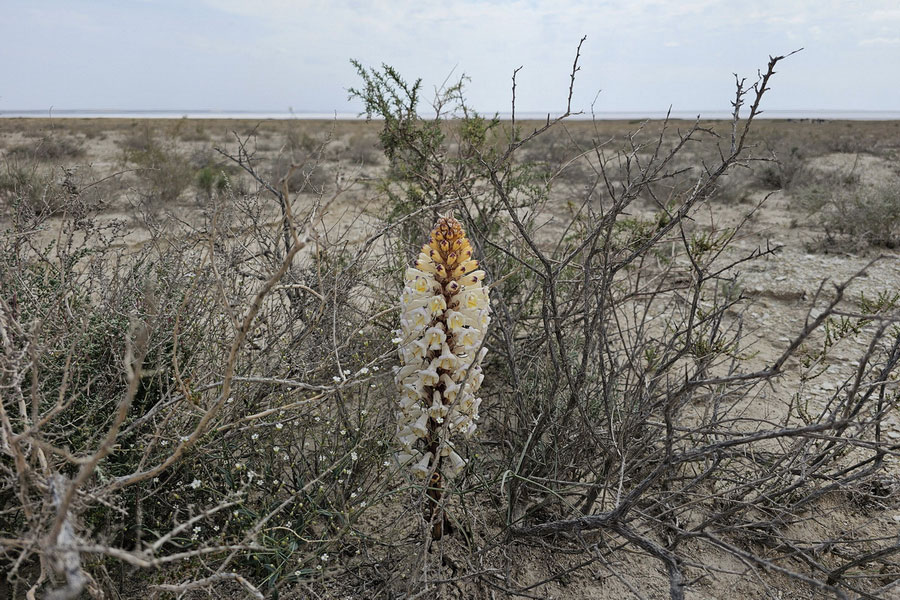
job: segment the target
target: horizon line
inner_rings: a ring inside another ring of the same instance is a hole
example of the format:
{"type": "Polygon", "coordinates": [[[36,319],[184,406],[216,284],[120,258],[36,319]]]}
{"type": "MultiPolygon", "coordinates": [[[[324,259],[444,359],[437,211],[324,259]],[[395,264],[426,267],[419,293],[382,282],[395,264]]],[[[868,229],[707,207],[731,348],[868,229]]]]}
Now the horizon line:
{"type": "MultiPolygon", "coordinates": [[[[238,109],[121,109],[107,108],[85,109],[0,109],[0,118],[51,118],[55,116],[75,118],[124,118],[138,116],[150,116],[158,118],[240,118],[244,116],[251,118],[286,119],[294,118],[305,119],[369,120],[364,113],[345,111],[238,109]]],[[[636,110],[613,110],[572,113],[569,118],[575,120],[589,119],[593,117],[616,117],[621,118],[664,117],[669,114],[671,118],[684,119],[704,118],[719,120],[732,118],[732,111],[720,109],[699,110],[695,109],[636,110]]],[[[843,117],[851,120],[881,117],[890,120],[900,119],[900,109],[770,109],[757,112],[757,118],[765,118],[766,114],[783,118],[828,118],[837,119],[843,117]]],[[[563,111],[516,111],[516,118],[522,120],[535,120],[560,117],[563,111]]],[[[484,112],[477,113],[484,117],[495,116],[509,121],[512,116],[511,111],[495,111],[490,113],[484,112]]],[[[381,120],[378,116],[370,120],[381,120]]],[[[746,118],[746,111],[740,118],[746,118]]],[[[426,113],[423,118],[432,116],[426,113]]],[[[451,115],[445,118],[456,118],[451,115]]]]}

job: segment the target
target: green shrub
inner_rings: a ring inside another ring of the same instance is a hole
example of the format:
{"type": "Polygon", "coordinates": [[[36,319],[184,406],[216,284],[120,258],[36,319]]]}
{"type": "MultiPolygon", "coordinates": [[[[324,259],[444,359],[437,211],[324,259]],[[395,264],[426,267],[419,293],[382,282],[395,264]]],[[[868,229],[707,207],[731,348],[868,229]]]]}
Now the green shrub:
{"type": "Polygon", "coordinates": [[[197,171],[196,185],[200,192],[204,194],[206,198],[211,198],[214,193],[222,193],[228,185],[228,179],[224,171],[214,166],[208,166],[203,167],[197,171]]]}

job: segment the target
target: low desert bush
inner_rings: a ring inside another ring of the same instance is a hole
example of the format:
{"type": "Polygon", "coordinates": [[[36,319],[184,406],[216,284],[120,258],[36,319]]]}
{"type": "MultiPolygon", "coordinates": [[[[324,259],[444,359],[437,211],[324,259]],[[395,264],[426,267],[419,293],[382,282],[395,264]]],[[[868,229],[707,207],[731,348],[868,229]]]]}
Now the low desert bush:
{"type": "Polygon", "coordinates": [[[57,213],[64,208],[66,191],[62,189],[55,177],[55,172],[43,165],[32,161],[6,157],[0,167],[0,202],[11,212],[24,211],[31,214],[48,216],[57,213]]]}
{"type": "Polygon", "coordinates": [[[57,135],[51,135],[38,139],[32,140],[26,143],[13,146],[8,149],[8,156],[44,162],[57,162],[79,158],[84,155],[83,143],[70,137],[64,137],[57,135]]]}
{"type": "Polygon", "coordinates": [[[185,142],[208,142],[212,139],[203,121],[199,120],[192,120],[185,117],[176,122],[171,136],[185,142]]]}
{"type": "Polygon", "coordinates": [[[827,181],[823,184],[807,186],[797,192],[798,203],[824,232],[821,248],[862,249],[873,247],[897,248],[900,243],[900,180],[887,181],[876,185],[864,185],[859,183],[857,178],[842,178],[829,185],[827,181]]]}
{"type": "Polygon", "coordinates": [[[803,167],[804,156],[800,148],[793,147],[785,153],[774,153],[772,158],[754,167],[757,174],[758,182],[767,189],[777,190],[790,188],[795,182],[803,167]]]}
{"type": "Polygon", "coordinates": [[[191,185],[195,177],[187,155],[178,146],[175,142],[162,140],[152,134],[148,127],[138,129],[121,141],[120,145],[123,149],[123,162],[128,166],[133,168],[138,180],[137,192],[140,196],[142,204],[153,209],[178,202],[182,195],[191,185]]]}
{"type": "Polygon", "coordinates": [[[380,166],[383,160],[383,155],[377,139],[364,133],[352,135],[348,145],[348,154],[346,158],[354,165],[363,167],[380,166]]]}

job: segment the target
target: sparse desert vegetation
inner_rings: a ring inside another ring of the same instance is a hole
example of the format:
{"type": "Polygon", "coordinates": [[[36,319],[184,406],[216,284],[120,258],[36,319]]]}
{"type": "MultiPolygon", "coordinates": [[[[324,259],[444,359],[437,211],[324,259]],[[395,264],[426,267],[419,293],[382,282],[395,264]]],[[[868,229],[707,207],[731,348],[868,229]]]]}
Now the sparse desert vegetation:
{"type": "Polygon", "coordinates": [[[890,598],[900,594],[900,415],[900,122],[766,121],[636,122],[576,120],[511,123],[466,108],[462,85],[440,92],[436,118],[419,117],[416,83],[357,64],[370,122],[0,119],[0,596],[359,598],[833,597],[890,598]],[[441,501],[449,532],[436,540],[422,510],[429,486],[395,462],[397,334],[404,270],[415,259],[439,213],[461,220],[489,277],[492,310],[477,436],[457,445],[468,464],[446,484],[441,501]]]}

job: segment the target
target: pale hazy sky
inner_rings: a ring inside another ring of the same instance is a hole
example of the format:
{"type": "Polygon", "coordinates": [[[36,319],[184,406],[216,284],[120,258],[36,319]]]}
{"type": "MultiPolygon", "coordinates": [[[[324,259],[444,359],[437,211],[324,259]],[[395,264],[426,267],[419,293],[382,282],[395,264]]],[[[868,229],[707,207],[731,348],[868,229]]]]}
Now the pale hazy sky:
{"type": "Polygon", "coordinates": [[[356,58],[369,65],[392,64],[408,78],[423,77],[427,96],[451,73],[471,76],[467,97],[481,111],[510,111],[510,75],[518,65],[517,111],[557,111],[564,108],[568,74],[578,40],[586,34],[574,101],[575,109],[588,110],[598,91],[597,111],[661,111],[669,106],[682,111],[726,110],[732,93],[733,71],[752,77],[771,54],[782,54],[803,46],[806,50],[785,62],[774,79],[767,107],[772,110],[900,110],[900,3],[896,0],[555,0],[446,0],[442,2],[389,0],[316,2],[277,0],[0,0],[0,110],[28,109],[283,110],[357,112],[360,104],[348,103],[346,89],[359,83],[348,59],[356,58]]]}

